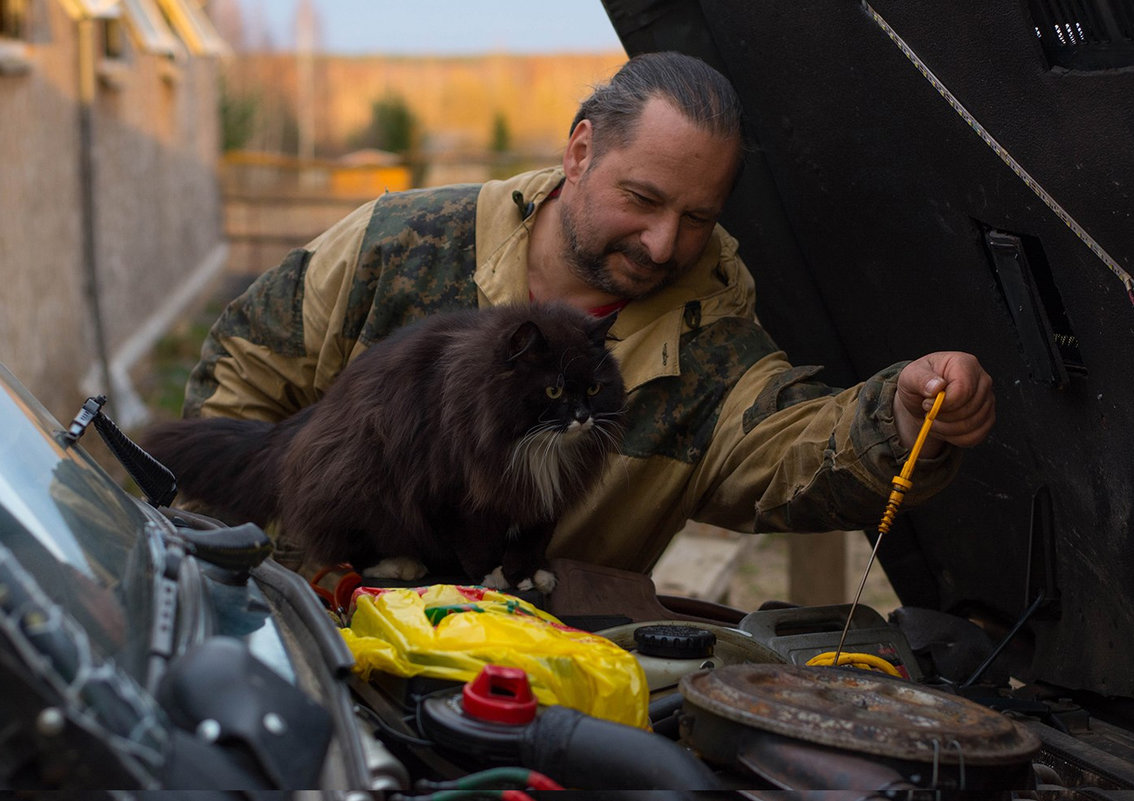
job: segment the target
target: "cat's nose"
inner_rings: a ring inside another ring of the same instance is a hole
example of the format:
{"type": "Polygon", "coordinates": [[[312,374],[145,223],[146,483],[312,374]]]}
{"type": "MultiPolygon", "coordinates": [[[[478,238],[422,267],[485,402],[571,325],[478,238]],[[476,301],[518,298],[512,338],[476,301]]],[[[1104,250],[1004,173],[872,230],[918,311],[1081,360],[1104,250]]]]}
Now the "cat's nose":
{"type": "Polygon", "coordinates": [[[584,423],[591,417],[591,413],[589,409],[584,407],[576,407],[574,414],[574,420],[580,423],[584,423]]]}

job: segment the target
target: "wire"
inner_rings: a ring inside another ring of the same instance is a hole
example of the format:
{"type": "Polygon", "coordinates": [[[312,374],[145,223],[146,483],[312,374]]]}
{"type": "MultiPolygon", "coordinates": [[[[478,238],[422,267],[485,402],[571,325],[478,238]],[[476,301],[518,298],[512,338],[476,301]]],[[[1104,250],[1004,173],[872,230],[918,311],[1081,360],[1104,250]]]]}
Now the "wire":
{"type": "MultiPolygon", "coordinates": [[[[396,729],[377,712],[364,705],[355,705],[355,710],[361,713],[374,725],[376,730],[381,731],[382,735],[405,745],[420,747],[434,747],[435,743],[431,739],[420,738],[396,729]]],[[[408,726],[408,722],[403,720],[404,724],[408,726]]]]}
{"type": "Polygon", "coordinates": [[[445,790],[423,795],[391,794],[390,801],[463,801],[476,798],[483,799],[499,799],[499,801],[534,801],[531,795],[523,791],[514,789],[497,790],[479,789],[471,789],[467,790],[445,790]]]}
{"type": "Polygon", "coordinates": [[[546,775],[523,767],[499,767],[473,773],[455,780],[437,782],[426,780],[420,780],[415,785],[415,789],[432,791],[522,788],[537,790],[563,790],[562,786],[546,775]]]}

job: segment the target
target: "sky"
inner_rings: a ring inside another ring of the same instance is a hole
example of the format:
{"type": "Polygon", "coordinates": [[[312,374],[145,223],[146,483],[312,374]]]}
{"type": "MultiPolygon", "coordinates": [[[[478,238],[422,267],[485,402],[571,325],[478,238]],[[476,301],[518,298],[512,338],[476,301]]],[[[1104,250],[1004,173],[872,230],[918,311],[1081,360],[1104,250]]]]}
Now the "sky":
{"type": "MultiPolygon", "coordinates": [[[[495,52],[604,52],[623,49],[599,0],[392,0],[312,0],[321,27],[323,52],[343,54],[461,54],[495,52]]],[[[268,30],[276,48],[285,49],[294,45],[294,23],[299,0],[238,0],[247,31],[262,23],[268,30]]]]}

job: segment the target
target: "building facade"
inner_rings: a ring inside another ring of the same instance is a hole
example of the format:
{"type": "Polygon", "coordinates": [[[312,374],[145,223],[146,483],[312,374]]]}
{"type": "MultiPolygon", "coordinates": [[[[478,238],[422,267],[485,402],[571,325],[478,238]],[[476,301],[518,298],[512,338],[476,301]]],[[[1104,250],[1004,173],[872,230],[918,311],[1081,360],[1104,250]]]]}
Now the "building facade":
{"type": "Polygon", "coordinates": [[[196,0],[0,0],[0,360],[65,423],[88,394],[107,393],[112,414],[129,425],[145,415],[130,386],[129,370],[225,261],[218,176],[219,138],[217,74],[226,49],[196,0]]]}

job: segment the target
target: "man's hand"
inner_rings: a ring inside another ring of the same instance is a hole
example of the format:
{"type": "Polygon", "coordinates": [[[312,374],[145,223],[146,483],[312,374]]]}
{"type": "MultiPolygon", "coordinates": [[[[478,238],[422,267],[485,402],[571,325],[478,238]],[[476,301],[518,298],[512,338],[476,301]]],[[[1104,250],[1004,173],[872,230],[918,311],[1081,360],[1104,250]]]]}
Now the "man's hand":
{"type": "Polygon", "coordinates": [[[925,416],[939,391],[945,390],[945,398],[922,449],[922,456],[928,459],[940,453],[945,442],[961,447],[973,447],[984,440],[995,421],[995,398],[992,388],[992,380],[973,355],[961,352],[935,352],[911,362],[899,374],[894,405],[895,423],[902,443],[907,449],[913,446],[925,416]]]}

